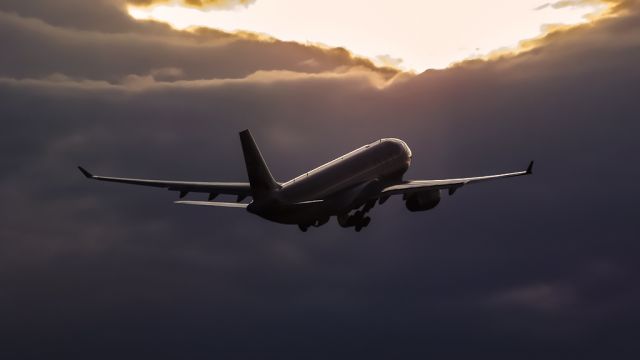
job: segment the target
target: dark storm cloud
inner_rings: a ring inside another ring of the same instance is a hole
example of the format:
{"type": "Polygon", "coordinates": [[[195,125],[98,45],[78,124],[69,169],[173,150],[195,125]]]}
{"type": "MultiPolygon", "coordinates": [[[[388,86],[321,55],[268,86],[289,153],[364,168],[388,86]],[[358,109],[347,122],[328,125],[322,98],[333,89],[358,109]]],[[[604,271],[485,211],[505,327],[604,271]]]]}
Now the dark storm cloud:
{"type": "Polygon", "coordinates": [[[146,75],[159,69],[178,69],[178,78],[189,79],[232,78],[244,77],[259,70],[286,70],[306,72],[321,72],[343,67],[365,67],[390,77],[396,74],[395,70],[375,68],[368,60],[352,57],[350,53],[342,49],[324,49],[292,43],[245,38],[239,35],[230,35],[214,31],[202,30],[196,34],[176,33],[166,35],[137,32],[129,33],[106,33],[71,29],[52,26],[41,20],[0,12],[0,40],[9,51],[0,56],[0,76],[24,78],[31,77],[42,77],[57,73],[67,76],[98,80],[117,81],[129,75],[146,75]],[[41,58],[46,53],[46,59],[41,58]]]}
{"type": "Polygon", "coordinates": [[[3,358],[300,358],[422,357],[453,358],[636,358],[640,300],[636,208],[640,172],[637,163],[640,17],[628,3],[626,15],[539,39],[533,51],[488,61],[465,62],[451,69],[428,72],[383,86],[384,72],[342,60],[316,71],[294,67],[315,49],[300,47],[298,59],[288,44],[248,41],[245,50],[236,53],[222,38],[175,33],[153,38],[137,30],[109,35],[100,31],[80,31],[19,15],[2,15],[1,45],[16,52],[1,54],[0,107],[4,131],[0,132],[0,273],[3,358]],[[522,168],[530,158],[538,160],[533,177],[464,188],[428,214],[407,213],[398,198],[373,211],[373,224],[359,235],[331,224],[302,235],[296,228],[272,224],[240,212],[173,206],[174,193],[87,182],[74,168],[79,163],[100,174],[146,177],[234,181],[246,179],[236,132],[251,127],[275,175],[283,180],[373,139],[392,136],[406,139],[415,154],[410,179],[482,174],[522,168]],[[251,58],[250,65],[209,68],[198,59],[202,52],[240,62],[251,58]],[[273,67],[267,55],[280,45],[285,49],[273,67]],[[95,64],[106,53],[120,55],[95,64]],[[220,41],[219,53],[207,48],[220,41]]]}
{"type": "Polygon", "coordinates": [[[148,26],[142,26],[124,13],[125,2],[117,0],[58,0],[54,1],[48,0],[3,0],[0,4],[0,11],[15,13],[24,17],[37,18],[55,26],[59,26],[77,29],[83,29],[110,32],[123,32],[133,30],[141,30],[148,26]]]}

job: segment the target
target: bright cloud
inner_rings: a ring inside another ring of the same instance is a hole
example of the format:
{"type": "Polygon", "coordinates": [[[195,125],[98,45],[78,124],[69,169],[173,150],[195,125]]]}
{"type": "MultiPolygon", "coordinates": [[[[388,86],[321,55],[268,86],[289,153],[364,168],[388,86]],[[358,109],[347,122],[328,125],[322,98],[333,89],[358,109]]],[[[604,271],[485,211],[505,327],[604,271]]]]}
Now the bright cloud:
{"type": "Polygon", "coordinates": [[[542,0],[521,0],[517,1],[489,0],[479,1],[475,0],[457,1],[421,0],[376,1],[364,0],[327,0],[316,2],[293,0],[261,0],[248,7],[240,6],[233,11],[185,6],[183,1],[168,0],[155,5],[143,7],[130,5],[129,14],[138,19],[150,19],[166,22],[179,29],[197,26],[203,26],[229,31],[248,31],[267,34],[282,40],[325,44],[334,47],[344,47],[355,53],[378,61],[383,64],[398,64],[398,58],[402,68],[421,71],[431,68],[444,68],[454,62],[487,54],[497,49],[516,47],[520,41],[539,36],[546,25],[553,24],[573,25],[589,21],[589,16],[605,10],[607,5],[594,1],[581,1],[569,6],[552,6],[556,3],[547,4],[542,0]]]}

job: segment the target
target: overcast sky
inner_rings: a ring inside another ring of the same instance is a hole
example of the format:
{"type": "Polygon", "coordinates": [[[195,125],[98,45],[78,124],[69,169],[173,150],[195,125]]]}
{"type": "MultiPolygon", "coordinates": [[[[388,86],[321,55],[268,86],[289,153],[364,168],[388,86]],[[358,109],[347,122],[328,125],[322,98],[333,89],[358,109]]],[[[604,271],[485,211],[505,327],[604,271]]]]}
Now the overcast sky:
{"type": "Polygon", "coordinates": [[[178,32],[160,23],[141,23],[128,16],[123,0],[8,0],[0,2],[0,200],[0,357],[8,359],[175,359],[352,358],[638,359],[640,322],[638,187],[640,63],[640,8],[637,1],[613,1],[615,16],[565,31],[556,31],[531,43],[531,51],[412,75],[381,68],[342,49],[330,49],[203,29],[192,33],[178,32]],[[86,181],[74,166],[83,165],[97,174],[187,180],[246,181],[237,132],[250,127],[276,178],[285,180],[377,138],[402,137],[415,154],[408,178],[462,177],[517,170],[536,160],[534,176],[466,187],[427,213],[408,213],[399,197],[372,211],[372,224],[361,233],[339,227],[334,220],[325,226],[302,234],[296,227],[277,225],[238,210],[178,207],[173,192],[86,181]]]}

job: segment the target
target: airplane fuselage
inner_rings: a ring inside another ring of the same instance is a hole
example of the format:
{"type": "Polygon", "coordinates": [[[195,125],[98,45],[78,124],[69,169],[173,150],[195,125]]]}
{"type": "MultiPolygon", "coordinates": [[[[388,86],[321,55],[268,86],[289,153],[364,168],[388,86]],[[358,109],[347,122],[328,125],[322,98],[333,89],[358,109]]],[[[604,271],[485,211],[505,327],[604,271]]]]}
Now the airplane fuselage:
{"type": "Polygon", "coordinates": [[[410,166],[412,155],[411,151],[404,141],[390,138],[380,140],[364,146],[282,184],[280,189],[276,190],[269,199],[255,201],[247,207],[249,211],[272,221],[288,224],[312,223],[321,219],[340,214],[362,205],[367,193],[378,191],[391,183],[398,183],[410,166]]]}

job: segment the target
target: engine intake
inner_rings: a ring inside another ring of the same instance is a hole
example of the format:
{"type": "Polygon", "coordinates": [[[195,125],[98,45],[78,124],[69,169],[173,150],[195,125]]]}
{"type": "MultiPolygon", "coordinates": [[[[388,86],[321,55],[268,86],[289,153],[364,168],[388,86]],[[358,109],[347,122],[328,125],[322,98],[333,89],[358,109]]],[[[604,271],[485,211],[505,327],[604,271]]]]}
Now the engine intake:
{"type": "Polygon", "coordinates": [[[438,205],[441,199],[439,190],[432,190],[428,191],[420,192],[412,194],[405,197],[406,202],[405,203],[407,209],[412,212],[424,211],[432,209],[438,205]]]}

